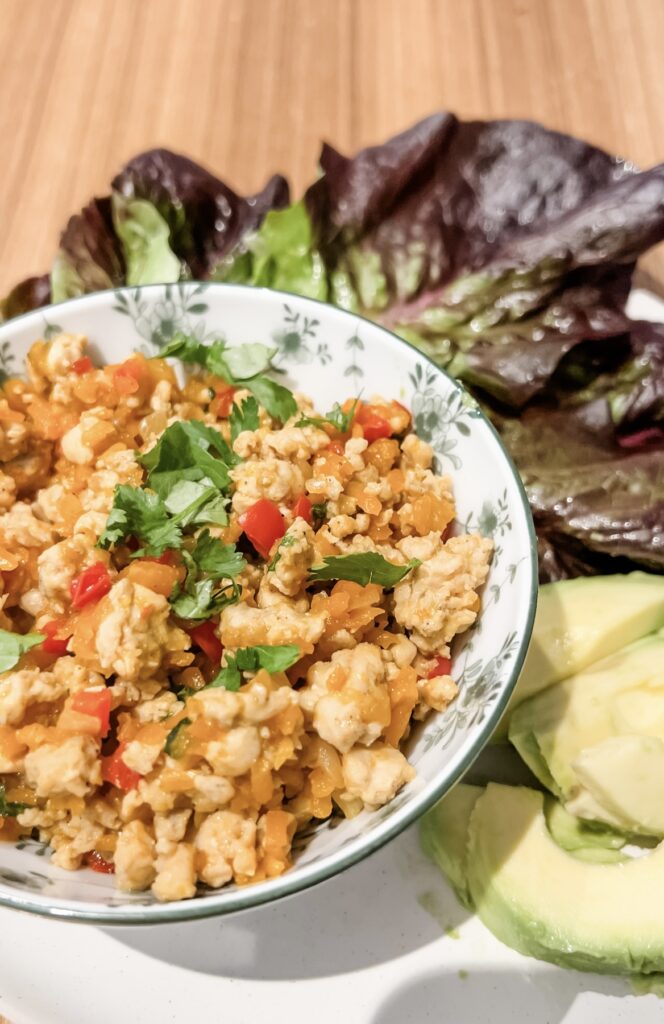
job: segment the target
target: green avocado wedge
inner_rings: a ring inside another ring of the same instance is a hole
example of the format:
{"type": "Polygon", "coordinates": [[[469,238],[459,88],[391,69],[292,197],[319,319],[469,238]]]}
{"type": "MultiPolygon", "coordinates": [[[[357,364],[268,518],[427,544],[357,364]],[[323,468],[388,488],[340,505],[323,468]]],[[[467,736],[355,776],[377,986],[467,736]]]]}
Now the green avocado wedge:
{"type": "Polygon", "coordinates": [[[525,663],[507,709],[493,737],[494,742],[506,740],[512,711],[526,699],[557,682],[581,671],[596,662],[664,626],[664,577],[640,572],[622,575],[583,577],[543,585],[539,591],[537,611],[531,641],[525,663]]]}
{"type": "Polygon", "coordinates": [[[526,955],[574,969],[618,974],[649,973],[664,971],[664,843],[645,856],[616,863],[593,863],[581,860],[557,845],[547,827],[543,794],[531,789],[490,784],[475,802],[469,824],[467,859],[467,883],[470,897],[482,922],[502,941],[526,955]]]}
{"type": "Polygon", "coordinates": [[[465,907],[472,909],[467,883],[466,860],[469,822],[475,803],[483,792],[483,787],[460,783],[423,817],[420,828],[421,843],[424,851],[438,866],[445,876],[454,890],[459,900],[465,907]]]}
{"type": "MultiPolygon", "coordinates": [[[[647,694],[664,709],[664,635],[659,633],[639,641],[585,670],[532,697],[517,708],[510,723],[509,738],[523,759],[542,783],[556,795],[566,801],[576,797],[583,786],[577,767],[577,759],[583,761],[586,751],[623,732],[624,706],[630,694],[647,694]]],[[[600,786],[588,786],[587,806],[574,808],[574,813],[584,817],[597,817],[590,804],[601,805],[600,786]]],[[[631,827],[633,822],[618,818],[607,808],[602,820],[623,827],[631,827]]],[[[596,779],[599,762],[595,759],[592,768],[596,779]]],[[[632,757],[632,766],[638,762],[632,757]]]]}

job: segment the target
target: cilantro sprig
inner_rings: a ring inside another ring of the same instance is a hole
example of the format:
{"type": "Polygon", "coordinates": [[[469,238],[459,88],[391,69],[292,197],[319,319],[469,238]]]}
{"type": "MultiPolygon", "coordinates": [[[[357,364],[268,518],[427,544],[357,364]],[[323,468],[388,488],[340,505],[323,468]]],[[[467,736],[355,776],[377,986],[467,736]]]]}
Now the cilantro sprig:
{"type": "Polygon", "coordinates": [[[233,544],[225,544],[211,535],[206,528],[199,535],[195,546],[191,552],[183,549],[181,555],[188,572],[183,586],[177,586],[170,599],[173,612],[181,618],[195,621],[208,619],[239,599],[242,589],[234,579],[245,569],[246,561],[233,544]]]}
{"type": "Polygon", "coordinates": [[[231,439],[232,444],[239,434],[245,431],[255,431],[260,426],[258,404],[256,400],[253,396],[249,396],[239,404],[234,403],[229,416],[231,439]]]}
{"type": "Polygon", "coordinates": [[[234,655],[227,655],[227,663],[217,674],[206,688],[213,688],[222,687],[231,691],[238,691],[242,682],[242,673],[246,671],[255,672],[262,668],[271,674],[284,671],[293,665],[301,656],[300,648],[296,645],[259,645],[250,647],[238,649],[234,655]]]}
{"type": "Polygon", "coordinates": [[[319,582],[333,580],[348,580],[363,585],[370,583],[376,583],[385,588],[392,588],[411,571],[421,565],[421,560],[412,559],[404,565],[398,565],[389,561],[377,552],[366,552],[339,556],[326,556],[322,565],[312,567],[309,572],[309,582],[319,582]]]}
{"type": "Polygon", "coordinates": [[[272,418],[284,422],[297,413],[297,405],[291,391],[265,375],[277,350],[259,343],[247,344],[230,347],[223,339],[218,339],[209,344],[204,344],[185,334],[179,332],[159,353],[160,358],[175,357],[188,364],[198,364],[233,386],[239,386],[248,389],[259,404],[263,406],[272,418]]]}
{"type": "Polygon", "coordinates": [[[330,425],[337,431],[342,434],[346,433],[350,430],[358,403],[357,397],[347,411],[343,410],[339,403],[335,403],[331,410],[322,417],[315,417],[303,416],[296,422],[295,426],[299,427],[312,426],[323,428],[326,425],[330,425]]]}

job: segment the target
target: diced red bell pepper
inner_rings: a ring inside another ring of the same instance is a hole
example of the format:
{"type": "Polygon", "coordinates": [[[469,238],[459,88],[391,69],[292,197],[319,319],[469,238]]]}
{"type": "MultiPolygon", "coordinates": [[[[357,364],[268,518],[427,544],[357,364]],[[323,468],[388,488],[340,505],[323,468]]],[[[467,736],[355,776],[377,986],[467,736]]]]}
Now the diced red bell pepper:
{"type": "Polygon", "coordinates": [[[301,495],[294,504],[292,509],[294,517],[299,517],[305,520],[310,526],[312,523],[312,503],[306,495],[301,495]]]}
{"type": "Polygon", "coordinates": [[[65,628],[62,620],[53,620],[46,623],[42,626],[40,631],[44,633],[46,637],[41,646],[42,650],[47,653],[56,656],[62,656],[67,654],[67,644],[72,635],[70,634],[64,637],[58,637],[57,633],[65,628]]]}
{"type": "Polygon", "coordinates": [[[215,624],[211,619],[200,624],[190,628],[187,631],[192,640],[205,654],[214,664],[220,664],[224,648],[215,632],[215,624]]]}
{"type": "Polygon", "coordinates": [[[113,381],[116,388],[121,394],[127,395],[136,393],[146,378],[146,369],[142,360],[137,357],[132,357],[124,362],[113,371],[113,381]]]}
{"type": "Polygon", "coordinates": [[[110,591],[112,584],[111,578],[105,565],[100,562],[88,567],[72,581],[70,589],[73,609],[79,610],[89,604],[97,602],[110,591]]]}
{"type": "Polygon", "coordinates": [[[233,387],[230,387],[225,390],[220,390],[216,392],[217,408],[217,415],[221,418],[227,418],[230,414],[233,405],[234,397],[237,389],[233,387]]]}
{"type": "Polygon", "coordinates": [[[125,742],[119,744],[113,754],[101,758],[103,780],[112,784],[123,791],[129,791],[137,786],[142,777],[139,773],[129,768],[121,758],[127,745],[125,742]]]}
{"type": "Polygon", "coordinates": [[[99,873],[112,874],[116,871],[113,862],[107,860],[96,850],[91,850],[85,856],[85,861],[88,867],[99,873]]]}
{"type": "Polygon", "coordinates": [[[262,498],[249,508],[239,519],[242,529],[257,551],[262,557],[267,558],[274,543],[283,536],[286,530],[286,525],[283,517],[276,504],[270,500],[262,498]]]}
{"type": "Polygon", "coordinates": [[[362,428],[364,438],[370,443],[382,438],[389,438],[392,434],[392,428],[388,420],[378,413],[372,406],[361,404],[358,409],[355,415],[355,422],[359,424],[362,428]]]}
{"type": "Polygon", "coordinates": [[[428,674],[429,679],[439,676],[449,675],[452,667],[452,662],[450,658],[438,656],[433,667],[428,674]]]}
{"type": "Polygon", "coordinates": [[[88,356],[83,356],[72,363],[72,370],[78,375],[83,375],[91,372],[94,368],[92,361],[88,356]]]}
{"type": "Polygon", "coordinates": [[[71,703],[72,710],[99,719],[99,734],[101,738],[107,736],[110,726],[111,696],[110,689],[96,689],[94,690],[79,690],[72,696],[71,703]]]}

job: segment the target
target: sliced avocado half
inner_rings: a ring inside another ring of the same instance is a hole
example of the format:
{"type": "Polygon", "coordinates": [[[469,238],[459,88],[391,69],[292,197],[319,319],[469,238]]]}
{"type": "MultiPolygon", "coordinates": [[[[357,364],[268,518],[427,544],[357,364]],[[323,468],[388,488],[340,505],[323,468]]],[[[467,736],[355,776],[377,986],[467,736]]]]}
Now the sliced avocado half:
{"type": "Polygon", "coordinates": [[[664,843],[645,856],[614,864],[584,862],[556,844],[546,824],[543,793],[521,787],[510,787],[491,783],[475,803],[470,817],[467,856],[467,889],[480,918],[498,938],[522,953],[578,970],[626,974],[664,971],[664,898],[661,881],[664,876],[664,843]]]}
{"type": "MultiPolygon", "coordinates": [[[[628,814],[629,792],[636,792],[643,779],[642,766],[631,745],[624,743],[621,758],[623,776],[620,780],[621,795],[619,805],[606,797],[616,778],[611,762],[611,754],[589,753],[610,738],[621,735],[629,695],[647,695],[664,708],[664,635],[659,633],[637,642],[586,670],[534,696],[519,706],[512,716],[509,737],[523,759],[542,783],[552,792],[565,801],[573,801],[568,808],[579,816],[598,819],[630,830],[651,834],[654,822],[664,823],[664,812],[653,806],[650,814],[644,814],[644,802],[651,792],[652,800],[659,803],[659,794],[651,787],[639,796],[640,811],[628,814]],[[603,765],[606,770],[606,782],[601,783],[603,765]]],[[[655,753],[649,759],[654,763],[655,753]]]]}
{"type": "Polygon", "coordinates": [[[466,869],[466,855],[469,821],[475,803],[483,792],[483,787],[459,783],[433,808],[422,819],[420,829],[421,844],[425,852],[439,867],[450,883],[461,903],[472,910],[467,886],[466,869]]]}
{"type": "Polygon", "coordinates": [[[495,742],[506,739],[512,711],[527,698],[600,660],[664,626],[664,577],[639,572],[623,575],[584,577],[543,585],[539,591],[537,612],[527,657],[508,707],[493,737],[495,742]]]}

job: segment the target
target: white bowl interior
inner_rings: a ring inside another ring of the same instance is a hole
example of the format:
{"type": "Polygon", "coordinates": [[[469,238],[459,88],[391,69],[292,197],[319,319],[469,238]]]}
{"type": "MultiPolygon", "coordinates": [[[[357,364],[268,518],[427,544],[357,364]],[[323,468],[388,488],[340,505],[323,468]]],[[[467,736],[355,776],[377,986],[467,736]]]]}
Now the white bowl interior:
{"type": "Polygon", "coordinates": [[[180,329],[205,341],[222,336],[230,343],[273,342],[279,351],[274,364],[285,373],[284,384],[310,395],[322,412],[349,396],[378,394],[401,401],[413,411],[416,432],[434,446],[438,471],[452,474],[458,513],[458,530],[474,529],[493,537],[496,552],[484,591],[481,618],[454,651],[453,674],[460,684],[460,694],[444,714],[433,714],[414,731],[407,753],[418,775],[390,804],[373,813],[365,812],[350,821],[334,818],[299,836],[294,867],[281,878],[247,887],[202,892],[193,900],[178,904],[158,904],[150,894],[117,893],[111,878],[86,869],[72,874],[49,865],[48,850],[34,841],[0,845],[0,903],[57,916],[120,923],[150,923],[223,913],[253,906],[296,891],[338,872],[397,834],[453,785],[487,741],[511,692],[527,646],[535,607],[537,571],[533,525],[521,483],[499,440],[468,394],[417,351],[375,324],[326,305],[280,293],[235,286],[191,283],[103,292],[29,314],[0,327],[0,364],[7,373],[20,373],[26,352],[35,340],[61,330],[88,335],[94,360],[117,363],[138,348],[151,356],[180,329]]]}

